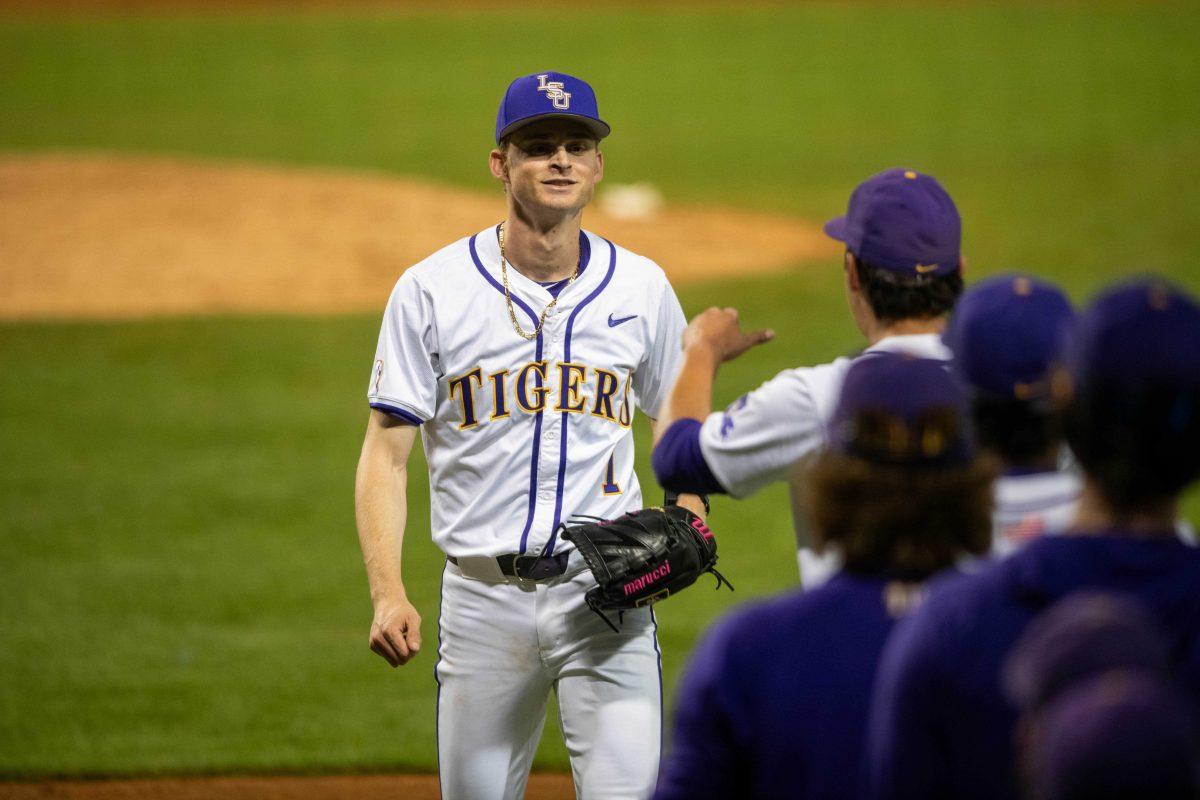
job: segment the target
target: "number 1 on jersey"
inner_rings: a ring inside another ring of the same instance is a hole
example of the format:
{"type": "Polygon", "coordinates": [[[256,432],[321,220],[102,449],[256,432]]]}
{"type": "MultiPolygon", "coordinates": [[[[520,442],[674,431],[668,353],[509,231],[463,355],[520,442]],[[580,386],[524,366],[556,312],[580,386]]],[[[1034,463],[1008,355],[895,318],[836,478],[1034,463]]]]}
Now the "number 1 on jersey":
{"type": "Polygon", "coordinates": [[[615,481],[615,453],[610,455],[606,468],[605,478],[602,484],[603,495],[613,495],[621,493],[621,489],[615,481]]]}

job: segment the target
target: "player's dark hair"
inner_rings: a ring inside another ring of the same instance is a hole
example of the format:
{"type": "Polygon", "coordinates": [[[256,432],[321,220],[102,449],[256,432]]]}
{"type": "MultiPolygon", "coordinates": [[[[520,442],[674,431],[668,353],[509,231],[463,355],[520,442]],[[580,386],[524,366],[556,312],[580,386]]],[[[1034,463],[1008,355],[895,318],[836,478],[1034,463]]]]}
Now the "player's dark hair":
{"type": "Polygon", "coordinates": [[[1200,391],[1147,386],[1131,387],[1114,381],[1091,386],[1079,392],[1065,414],[1066,437],[1074,454],[1107,503],[1119,514],[1155,511],[1162,503],[1171,501],[1200,476],[1200,391]]]}
{"type": "Polygon", "coordinates": [[[881,465],[849,455],[827,450],[819,457],[810,474],[810,504],[817,543],[834,545],[840,550],[846,571],[869,575],[879,575],[909,581],[921,581],[952,565],[964,554],[984,555],[992,541],[992,482],[996,473],[989,459],[977,457],[967,465],[954,468],[915,467],[908,465],[881,465]]]}
{"type": "Polygon", "coordinates": [[[901,276],[890,270],[862,262],[855,257],[854,263],[861,288],[876,318],[883,322],[894,322],[907,319],[928,319],[948,314],[963,291],[964,286],[961,270],[942,276],[901,276]]]}
{"type": "Polygon", "coordinates": [[[1012,399],[976,396],[972,401],[972,415],[976,437],[980,446],[996,454],[1007,466],[1019,468],[1040,466],[1047,458],[1053,458],[1062,443],[1063,437],[1061,412],[1046,403],[1034,403],[1012,399]]]}

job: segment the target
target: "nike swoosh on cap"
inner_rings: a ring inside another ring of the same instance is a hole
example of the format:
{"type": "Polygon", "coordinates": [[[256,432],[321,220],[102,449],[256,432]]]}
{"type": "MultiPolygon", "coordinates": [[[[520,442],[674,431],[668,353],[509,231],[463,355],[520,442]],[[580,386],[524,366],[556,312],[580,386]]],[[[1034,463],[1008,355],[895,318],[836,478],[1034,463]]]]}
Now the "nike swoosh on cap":
{"type": "Polygon", "coordinates": [[[636,318],[639,315],[632,315],[620,318],[614,320],[613,315],[610,313],[608,320],[609,327],[615,327],[623,323],[636,318]]]}

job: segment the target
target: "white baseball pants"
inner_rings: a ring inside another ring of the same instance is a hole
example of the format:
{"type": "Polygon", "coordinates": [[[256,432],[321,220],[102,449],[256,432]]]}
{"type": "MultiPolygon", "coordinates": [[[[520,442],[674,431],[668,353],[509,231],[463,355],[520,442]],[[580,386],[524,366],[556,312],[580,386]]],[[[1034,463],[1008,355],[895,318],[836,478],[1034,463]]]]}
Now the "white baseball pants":
{"type": "Polygon", "coordinates": [[[662,735],[661,665],[653,617],[648,608],[626,613],[616,634],[584,604],[584,594],[595,582],[587,569],[545,583],[491,582],[466,578],[456,565],[447,563],[443,576],[439,622],[438,701],[438,753],[443,800],[517,800],[523,797],[529,771],[542,731],[550,691],[556,692],[563,736],[569,754],[577,796],[585,800],[640,800],[651,795],[657,776],[662,735]]]}

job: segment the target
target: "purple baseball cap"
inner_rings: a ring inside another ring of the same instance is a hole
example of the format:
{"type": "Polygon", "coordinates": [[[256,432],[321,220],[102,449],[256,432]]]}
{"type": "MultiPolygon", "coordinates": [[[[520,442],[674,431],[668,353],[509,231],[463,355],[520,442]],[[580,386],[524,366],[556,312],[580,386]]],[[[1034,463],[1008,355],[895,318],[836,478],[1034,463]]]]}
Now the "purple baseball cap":
{"type": "Polygon", "coordinates": [[[1186,697],[1161,678],[1139,672],[1115,671],[1094,677],[1066,691],[1036,719],[1025,760],[1030,796],[1052,800],[1103,800],[1107,798],[1153,798],[1157,800],[1194,800],[1200,790],[1200,759],[1197,755],[1197,732],[1186,697]]]}
{"type": "Polygon", "coordinates": [[[932,177],[909,169],[896,168],[879,173],[859,185],[852,193],[846,214],[826,222],[824,230],[828,236],[845,244],[858,260],[906,276],[916,277],[941,276],[959,271],[961,261],[961,219],[953,201],[941,185],[932,177]]]}
{"type": "Polygon", "coordinates": [[[1009,274],[987,279],[970,287],[956,303],[942,340],[953,351],[952,369],[975,392],[999,398],[1028,401],[1049,397],[1051,372],[1061,359],[1074,312],[1066,295],[1054,285],[1027,275],[1009,274]]]}
{"type": "Polygon", "coordinates": [[[1168,675],[1170,661],[1166,640],[1157,621],[1140,601],[1133,596],[1095,591],[1085,591],[1072,594],[1054,604],[1030,623],[1007,657],[1003,675],[1006,693],[1016,706],[1025,710],[1036,710],[1044,706],[1068,688],[1093,676],[1116,669],[1132,669],[1161,676],[1168,675]]]}
{"type": "Polygon", "coordinates": [[[1200,390],[1200,306],[1186,292],[1162,279],[1149,277],[1118,284],[1100,294],[1081,316],[1068,350],[1068,359],[1078,387],[1085,389],[1093,384],[1114,386],[1134,391],[1144,387],[1191,390],[1200,390]]]}
{"type": "Polygon", "coordinates": [[[590,85],[581,79],[561,72],[547,71],[515,79],[508,87],[499,107],[495,132],[496,143],[518,128],[540,119],[557,118],[573,120],[583,125],[600,140],[609,135],[612,128],[599,117],[595,92],[590,85]]]}
{"type": "Polygon", "coordinates": [[[950,374],[944,361],[918,358],[907,354],[884,352],[869,352],[857,359],[847,372],[838,404],[828,430],[830,446],[836,451],[881,464],[921,466],[960,466],[970,460],[973,449],[966,394],[950,374]]]}

